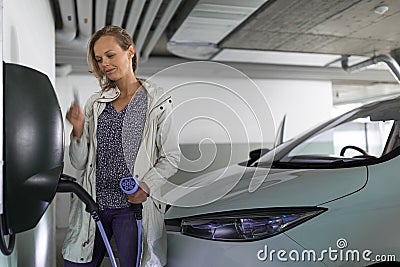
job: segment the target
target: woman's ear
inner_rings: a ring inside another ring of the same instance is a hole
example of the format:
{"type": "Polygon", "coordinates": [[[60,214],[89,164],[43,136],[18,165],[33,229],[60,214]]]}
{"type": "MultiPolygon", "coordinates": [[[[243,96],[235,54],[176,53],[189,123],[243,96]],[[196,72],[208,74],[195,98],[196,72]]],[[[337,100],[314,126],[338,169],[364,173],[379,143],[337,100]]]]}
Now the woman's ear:
{"type": "Polygon", "coordinates": [[[131,45],[128,49],[128,54],[131,59],[132,59],[135,53],[135,48],[134,50],[133,45],[131,45]]]}

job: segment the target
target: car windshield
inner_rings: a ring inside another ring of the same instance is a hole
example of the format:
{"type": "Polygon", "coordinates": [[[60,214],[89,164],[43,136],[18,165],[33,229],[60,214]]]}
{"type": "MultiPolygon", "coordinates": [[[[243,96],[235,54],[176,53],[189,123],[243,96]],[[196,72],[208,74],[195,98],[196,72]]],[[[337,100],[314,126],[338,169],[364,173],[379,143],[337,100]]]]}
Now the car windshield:
{"type": "MultiPolygon", "coordinates": [[[[277,148],[273,162],[275,167],[288,167],[297,165],[310,166],[319,165],[330,166],[337,166],[344,164],[362,162],[362,160],[364,165],[366,160],[371,161],[381,158],[400,146],[400,98],[367,105],[347,113],[320,126],[296,138],[292,141],[277,148]]],[[[256,166],[262,166],[271,161],[272,152],[260,159],[256,166]]]]}

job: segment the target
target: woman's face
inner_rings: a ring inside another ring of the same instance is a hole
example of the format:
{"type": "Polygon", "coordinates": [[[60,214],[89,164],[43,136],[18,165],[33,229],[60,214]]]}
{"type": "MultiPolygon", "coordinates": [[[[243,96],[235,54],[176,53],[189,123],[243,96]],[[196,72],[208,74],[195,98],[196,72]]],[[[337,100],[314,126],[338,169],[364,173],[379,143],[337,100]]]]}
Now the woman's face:
{"type": "Polygon", "coordinates": [[[134,52],[132,45],[128,50],[124,51],[118,44],[113,36],[104,36],[95,42],[93,51],[94,49],[95,58],[100,69],[111,81],[116,81],[128,75],[133,72],[132,67],[132,59],[134,52]]]}

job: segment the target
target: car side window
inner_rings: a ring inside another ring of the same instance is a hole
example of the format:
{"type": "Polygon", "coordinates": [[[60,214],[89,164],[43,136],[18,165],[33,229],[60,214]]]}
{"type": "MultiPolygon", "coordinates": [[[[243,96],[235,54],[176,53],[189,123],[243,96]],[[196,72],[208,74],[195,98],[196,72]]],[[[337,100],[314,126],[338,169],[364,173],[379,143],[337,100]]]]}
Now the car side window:
{"type": "Polygon", "coordinates": [[[311,155],[319,156],[340,157],[350,158],[365,155],[373,156],[377,158],[391,150],[396,146],[395,140],[389,145],[387,145],[390,132],[394,125],[394,120],[377,120],[372,121],[368,115],[367,117],[359,118],[339,125],[326,131],[324,131],[310,138],[292,150],[288,156],[293,157],[311,155]]]}

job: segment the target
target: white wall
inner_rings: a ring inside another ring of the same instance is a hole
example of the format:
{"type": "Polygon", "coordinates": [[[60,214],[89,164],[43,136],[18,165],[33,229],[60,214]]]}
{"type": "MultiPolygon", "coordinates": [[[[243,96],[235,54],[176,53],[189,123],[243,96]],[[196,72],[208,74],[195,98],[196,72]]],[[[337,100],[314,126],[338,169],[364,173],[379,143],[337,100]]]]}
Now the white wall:
{"type": "Polygon", "coordinates": [[[26,1],[22,0],[4,0],[4,12],[3,41],[3,59],[7,62],[17,63],[23,65],[36,69],[46,74],[54,85],[55,77],[55,26],[49,1],[45,0],[26,1]]]}
{"type": "MultiPolygon", "coordinates": [[[[37,0],[33,1],[19,0],[3,0],[3,60],[9,63],[16,63],[36,69],[46,74],[54,86],[55,80],[55,39],[54,22],[50,5],[48,0],[37,0]]],[[[17,235],[15,250],[11,256],[7,257],[0,255],[0,266],[14,267],[19,266],[55,266],[55,242],[54,205],[50,206],[36,228],[17,235]]]]}
{"type": "Polygon", "coordinates": [[[267,98],[271,108],[277,127],[286,113],[286,119],[284,140],[288,140],[293,137],[326,120],[331,119],[332,100],[331,85],[331,81],[318,81],[296,80],[261,80],[257,79],[255,81],[267,98]]]}

